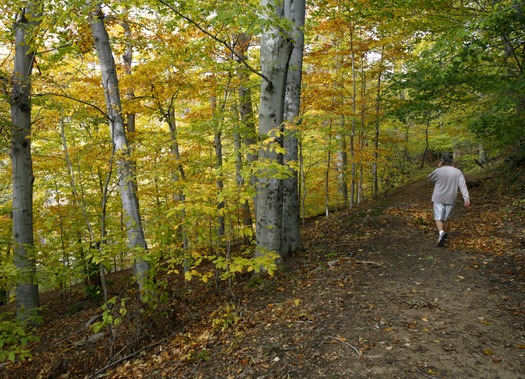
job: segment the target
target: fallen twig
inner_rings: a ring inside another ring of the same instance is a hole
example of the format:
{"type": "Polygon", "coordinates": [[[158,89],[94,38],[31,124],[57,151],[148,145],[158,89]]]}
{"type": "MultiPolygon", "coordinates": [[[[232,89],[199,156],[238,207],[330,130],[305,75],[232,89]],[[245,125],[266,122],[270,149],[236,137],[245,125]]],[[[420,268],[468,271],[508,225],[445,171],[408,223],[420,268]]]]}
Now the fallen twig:
{"type": "Polygon", "coordinates": [[[175,332],[170,335],[171,336],[166,337],[147,346],[143,347],[136,351],[127,355],[127,356],[110,363],[96,372],[90,376],[90,379],[92,379],[96,378],[101,374],[124,361],[125,361],[137,355],[143,351],[146,350],[150,349],[159,345],[163,343],[170,338],[171,338],[177,333],[175,332]]]}
{"type": "Polygon", "coordinates": [[[417,372],[425,377],[429,379],[438,379],[440,378],[436,377],[426,374],[418,369],[416,369],[417,372]]]}
{"type": "Polygon", "coordinates": [[[362,353],[361,351],[354,346],[340,338],[341,337],[335,337],[331,336],[329,337],[352,348],[355,351],[359,358],[361,358],[363,354],[362,353]]]}
{"type": "Polygon", "coordinates": [[[373,261],[369,261],[357,260],[353,263],[365,265],[369,265],[377,267],[382,267],[386,266],[382,263],[373,261]]]}

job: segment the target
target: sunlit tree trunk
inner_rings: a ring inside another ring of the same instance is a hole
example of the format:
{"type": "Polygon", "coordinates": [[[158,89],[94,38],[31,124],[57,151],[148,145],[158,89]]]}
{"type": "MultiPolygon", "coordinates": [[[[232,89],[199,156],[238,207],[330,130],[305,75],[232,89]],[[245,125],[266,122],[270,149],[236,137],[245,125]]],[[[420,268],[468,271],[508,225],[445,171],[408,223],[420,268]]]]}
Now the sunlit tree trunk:
{"type": "Polygon", "coordinates": [[[35,55],[31,48],[27,37],[37,25],[39,21],[35,21],[36,14],[33,3],[29,2],[14,25],[15,41],[15,47],[14,68],[12,77],[11,110],[12,125],[11,130],[12,186],[12,205],[14,253],[14,262],[18,272],[16,291],[18,319],[26,323],[36,323],[35,318],[39,304],[38,285],[35,278],[36,268],[36,262],[33,250],[34,245],[33,226],[33,174],[31,150],[31,76],[35,55]]]}
{"type": "Polygon", "coordinates": [[[282,255],[286,256],[298,249],[301,243],[300,226],[300,206],[297,165],[298,161],[298,148],[297,127],[299,123],[302,73],[302,67],[304,44],[304,36],[303,29],[305,17],[305,0],[289,0],[285,14],[287,19],[292,21],[294,29],[292,33],[293,43],[293,48],[290,59],[287,77],[287,83],[284,114],[284,120],[290,126],[284,135],[283,145],[285,149],[284,164],[291,163],[295,166],[290,168],[290,177],[283,180],[283,234],[282,255]]]}
{"type": "Polygon", "coordinates": [[[141,294],[145,294],[148,274],[150,270],[150,264],[141,256],[147,248],[141,220],[138,199],[133,181],[133,173],[129,146],[126,135],[123,119],[119,86],[116,68],[102,12],[98,6],[96,11],[91,14],[90,24],[99,60],[102,77],[102,84],[104,89],[113,143],[115,148],[119,187],[127,232],[128,246],[135,256],[134,270],[141,294]]]}
{"type": "MultiPolygon", "coordinates": [[[[280,132],[282,128],[284,112],[284,103],[289,60],[291,52],[291,44],[284,31],[273,25],[262,34],[260,43],[261,59],[261,69],[263,77],[260,96],[259,125],[258,133],[261,141],[267,141],[271,144],[281,145],[281,137],[280,132]]],[[[257,242],[256,255],[264,255],[270,252],[281,254],[282,244],[282,221],[283,197],[282,180],[277,177],[275,169],[265,168],[258,176],[256,199],[256,236],[257,242]]],[[[283,160],[282,154],[269,146],[265,145],[259,149],[259,161],[262,167],[271,164],[277,167],[282,166],[283,160]]],[[[261,0],[262,9],[270,13],[263,15],[269,20],[277,20],[284,17],[285,4],[281,1],[273,0],[261,0]]]]}

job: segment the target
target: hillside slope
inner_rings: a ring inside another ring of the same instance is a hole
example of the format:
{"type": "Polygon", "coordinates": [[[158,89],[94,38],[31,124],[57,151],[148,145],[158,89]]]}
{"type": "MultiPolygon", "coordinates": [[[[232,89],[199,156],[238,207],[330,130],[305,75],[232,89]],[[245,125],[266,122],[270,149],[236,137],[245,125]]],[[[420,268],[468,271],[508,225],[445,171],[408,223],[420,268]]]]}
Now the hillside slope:
{"type": "Polygon", "coordinates": [[[522,182],[515,191],[506,193],[496,190],[502,179],[495,175],[470,181],[473,206],[468,210],[457,207],[449,242],[443,249],[436,246],[430,199],[431,185],[425,181],[413,183],[353,209],[310,220],[304,228],[304,248],[286,260],[284,269],[273,278],[247,276],[232,287],[203,286],[199,289],[181,290],[181,284],[173,283],[172,317],[155,318],[139,332],[131,319],[117,327],[113,341],[106,336],[91,343],[80,343],[85,333],[85,323],[100,310],[89,307],[71,316],[59,312],[60,306],[51,300],[49,310],[55,315],[41,330],[42,342],[34,347],[33,362],[4,365],[0,378],[77,378],[102,376],[106,378],[293,378],[491,378],[512,379],[525,378],[525,248],[524,229],[525,213],[522,182]]]}

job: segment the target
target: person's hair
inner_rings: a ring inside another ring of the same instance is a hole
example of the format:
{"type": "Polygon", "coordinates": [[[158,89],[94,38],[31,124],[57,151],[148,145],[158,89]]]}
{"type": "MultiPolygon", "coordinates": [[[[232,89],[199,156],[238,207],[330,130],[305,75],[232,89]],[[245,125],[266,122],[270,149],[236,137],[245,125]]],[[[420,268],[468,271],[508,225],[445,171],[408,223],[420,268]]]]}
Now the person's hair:
{"type": "Polygon", "coordinates": [[[454,160],[453,155],[452,153],[444,153],[442,158],[443,162],[443,163],[448,164],[452,164],[454,160]]]}

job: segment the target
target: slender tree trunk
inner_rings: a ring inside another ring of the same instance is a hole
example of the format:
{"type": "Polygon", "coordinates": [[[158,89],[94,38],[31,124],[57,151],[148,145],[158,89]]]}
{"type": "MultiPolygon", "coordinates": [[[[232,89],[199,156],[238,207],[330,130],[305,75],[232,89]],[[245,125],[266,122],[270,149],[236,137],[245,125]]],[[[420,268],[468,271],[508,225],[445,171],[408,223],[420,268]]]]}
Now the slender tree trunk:
{"type": "MultiPolygon", "coordinates": [[[[125,50],[123,56],[123,61],[125,69],[125,73],[130,76],[132,74],[133,52],[133,47],[131,41],[131,29],[128,21],[124,21],[123,25],[125,37],[126,37],[125,50]]],[[[130,112],[126,117],[127,123],[127,132],[128,130],[130,140],[134,137],[136,121],[136,115],[134,112],[130,112]]],[[[135,97],[134,88],[131,86],[126,89],[125,96],[127,100],[133,100],[135,97]]]]}
{"type": "Polygon", "coordinates": [[[375,124],[374,147],[374,158],[372,170],[373,172],[373,196],[377,196],[379,192],[378,166],[379,162],[379,147],[380,127],[381,85],[382,82],[384,46],[382,46],[381,51],[381,56],[379,64],[380,65],[380,69],[378,73],[376,94],[375,115],[375,124]]]}
{"type": "MultiPolygon", "coordinates": [[[[272,144],[282,144],[281,135],[284,112],[284,104],[289,60],[292,49],[289,39],[285,37],[286,32],[273,26],[264,32],[261,38],[261,69],[263,77],[261,88],[259,118],[259,137],[261,141],[268,141],[272,144]]],[[[256,237],[257,241],[256,256],[265,255],[270,252],[282,255],[282,215],[283,203],[282,181],[274,170],[269,168],[265,168],[258,175],[256,199],[256,237]]],[[[283,156],[271,146],[262,146],[259,151],[259,160],[262,166],[269,164],[283,165],[283,156]]],[[[264,16],[269,20],[283,19],[285,6],[282,1],[274,0],[261,0],[262,8],[271,13],[264,16]]]]}
{"type": "MultiPolygon", "coordinates": [[[[101,222],[101,237],[100,241],[96,241],[95,234],[90,222],[84,199],[78,191],[76,181],[73,165],[70,158],[65,131],[64,121],[64,117],[61,117],[60,122],[61,138],[64,151],[64,157],[67,164],[70,177],[70,185],[74,201],[77,202],[86,224],[86,227],[89,233],[90,239],[89,243],[91,248],[96,248],[100,253],[105,242],[106,232],[105,226],[106,214],[106,200],[111,172],[108,175],[105,186],[101,186],[102,199],[101,203],[102,207],[101,222]]],[[[105,268],[102,262],[97,265],[97,273],[91,271],[91,268],[94,264],[92,259],[85,259],[82,251],[81,257],[84,261],[83,263],[85,268],[87,283],[91,284],[95,283],[99,283],[104,295],[104,301],[108,302],[108,293],[107,284],[105,278],[105,268]]],[[[112,156],[111,161],[114,160],[112,156]]]]}
{"type": "Polygon", "coordinates": [[[478,148],[479,154],[478,152],[479,162],[482,164],[486,163],[488,159],[487,160],[487,155],[485,149],[484,150],[484,145],[480,143],[478,148]]]}
{"type": "Polygon", "coordinates": [[[402,157],[401,167],[402,173],[402,179],[401,183],[405,183],[405,179],[408,173],[407,167],[410,159],[409,160],[409,155],[408,146],[410,134],[409,132],[410,128],[410,122],[408,122],[405,127],[405,132],[403,148],[402,157]]]}
{"type": "Polygon", "coordinates": [[[31,51],[28,36],[37,25],[35,10],[33,3],[29,2],[14,25],[15,39],[15,51],[14,68],[12,78],[11,111],[12,124],[11,131],[12,187],[12,203],[14,254],[14,263],[19,273],[16,286],[17,310],[17,318],[25,323],[34,324],[37,320],[33,317],[38,314],[39,300],[38,285],[35,278],[36,268],[36,262],[33,249],[34,245],[33,226],[33,174],[31,150],[31,76],[35,54],[31,51]]]}
{"type": "Polygon", "coordinates": [[[368,141],[366,130],[366,110],[367,86],[367,82],[364,58],[361,62],[361,73],[360,77],[361,81],[361,108],[360,116],[361,122],[359,136],[360,143],[359,145],[360,149],[358,190],[358,198],[357,203],[359,204],[364,201],[364,183],[363,179],[364,165],[364,161],[363,157],[368,141]]]}
{"type": "MultiPolygon", "coordinates": [[[[222,194],[224,187],[224,182],[222,176],[223,165],[222,126],[222,115],[224,111],[223,103],[219,108],[217,105],[217,101],[215,97],[212,97],[212,112],[214,119],[214,138],[215,160],[215,167],[217,175],[216,183],[217,185],[218,194],[222,194]]],[[[225,219],[223,211],[225,204],[224,200],[219,200],[217,204],[218,214],[218,223],[217,236],[220,244],[225,234],[225,219]]],[[[224,104],[226,103],[227,91],[226,89],[224,104]]]]}
{"type": "MultiPolygon", "coordinates": [[[[126,122],[127,137],[129,144],[130,155],[132,158],[130,161],[131,169],[133,177],[132,183],[134,186],[134,190],[137,194],[138,189],[136,179],[136,166],[133,157],[133,147],[136,130],[136,113],[131,112],[125,116],[126,122]]],[[[132,72],[133,54],[133,47],[131,41],[132,34],[129,23],[126,19],[123,23],[124,33],[126,38],[125,49],[123,56],[123,61],[126,75],[131,76],[132,72]]],[[[129,102],[135,98],[134,88],[131,86],[125,90],[125,97],[129,102]]]]}
{"type": "Polygon", "coordinates": [[[293,48],[290,59],[287,77],[287,83],[284,114],[284,120],[290,126],[284,135],[283,145],[285,150],[284,159],[285,164],[292,163],[295,167],[289,167],[290,177],[283,179],[283,218],[282,255],[287,256],[299,248],[301,244],[300,223],[300,205],[297,167],[298,159],[298,146],[297,127],[299,123],[303,56],[304,44],[304,35],[303,30],[305,18],[305,0],[290,0],[285,11],[285,17],[293,22],[293,48]]]}
{"type": "Polygon", "coordinates": [[[357,97],[357,77],[355,61],[355,52],[353,40],[354,35],[354,31],[352,30],[350,35],[351,53],[351,60],[352,82],[353,87],[352,100],[352,115],[353,113],[350,141],[350,154],[352,162],[351,167],[351,186],[350,209],[355,205],[356,191],[356,165],[355,142],[356,125],[357,97]]]}
{"type": "Polygon", "coordinates": [[[329,190],[331,163],[331,148],[332,140],[331,142],[332,136],[332,121],[330,121],[329,129],[328,142],[327,161],[327,165],[325,175],[325,216],[328,217],[329,215],[329,205],[330,199],[329,194],[329,190]]]}
{"type": "Polygon", "coordinates": [[[343,204],[344,207],[348,206],[349,202],[348,195],[348,157],[347,134],[345,130],[346,125],[344,116],[341,116],[340,128],[341,132],[339,133],[337,137],[339,141],[339,157],[338,161],[339,181],[339,186],[343,204]]]}
{"type": "Polygon", "coordinates": [[[305,207],[306,209],[306,199],[307,195],[306,180],[306,170],[304,166],[304,156],[303,145],[301,140],[299,140],[299,161],[300,179],[299,177],[300,188],[299,193],[301,194],[300,199],[301,212],[302,216],[302,220],[301,221],[304,226],[306,217],[305,207]]]}
{"type": "MultiPolygon", "coordinates": [[[[243,67],[239,69],[239,75],[241,83],[238,90],[239,104],[239,110],[241,125],[239,132],[239,142],[237,158],[237,168],[238,186],[240,190],[243,187],[245,178],[241,175],[241,171],[243,164],[243,156],[241,153],[241,140],[247,150],[245,161],[247,165],[253,164],[257,159],[257,155],[251,152],[251,146],[257,142],[257,133],[254,118],[253,108],[250,88],[246,84],[249,79],[249,75],[243,67]]],[[[235,45],[237,53],[235,56],[241,59],[247,59],[247,54],[250,40],[249,36],[243,33],[237,36],[237,41],[235,45]]],[[[244,201],[241,205],[243,227],[253,229],[253,222],[250,205],[249,201],[244,201]]],[[[256,178],[252,175],[249,179],[250,186],[256,186],[256,178]]],[[[248,236],[244,236],[244,243],[249,244],[253,239],[248,236]]]]}
{"type": "MultiPolygon", "coordinates": [[[[181,162],[181,158],[179,146],[179,142],[176,118],[174,109],[173,108],[173,98],[171,103],[169,109],[164,116],[170,130],[171,144],[171,152],[176,162],[177,169],[172,174],[172,179],[176,186],[186,179],[185,172],[181,162]]],[[[186,211],[183,207],[179,214],[181,221],[177,231],[182,241],[182,247],[183,251],[187,251],[189,247],[189,240],[187,231],[185,227],[186,211]]],[[[174,193],[174,200],[184,204],[186,199],[184,191],[180,189],[174,193]]],[[[188,263],[186,260],[184,269],[187,270],[188,263]]]]}
{"type": "Polygon", "coordinates": [[[422,155],[422,158],[420,166],[421,170],[424,166],[424,164],[429,148],[429,132],[430,124],[430,120],[428,117],[425,130],[425,149],[422,155]]]}
{"type": "Polygon", "coordinates": [[[92,33],[94,38],[102,75],[102,84],[104,89],[109,117],[112,137],[117,159],[118,182],[120,191],[125,224],[127,229],[128,245],[130,249],[135,255],[134,270],[142,296],[151,291],[146,289],[150,265],[142,256],[147,248],[141,220],[138,199],[133,179],[133,171],[131,161],[129,145],[127,139],[124,126],[118,80],[115,63],[112,53],[108,35],[105,26],[102,12],[99,6],[91,16],[90,21],[92,33]]]}

